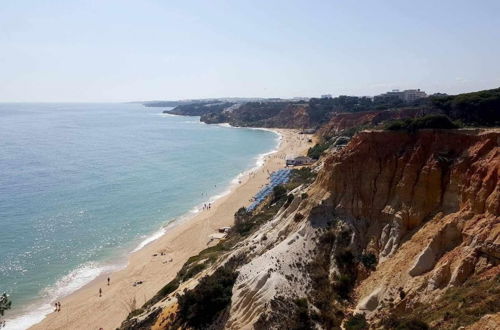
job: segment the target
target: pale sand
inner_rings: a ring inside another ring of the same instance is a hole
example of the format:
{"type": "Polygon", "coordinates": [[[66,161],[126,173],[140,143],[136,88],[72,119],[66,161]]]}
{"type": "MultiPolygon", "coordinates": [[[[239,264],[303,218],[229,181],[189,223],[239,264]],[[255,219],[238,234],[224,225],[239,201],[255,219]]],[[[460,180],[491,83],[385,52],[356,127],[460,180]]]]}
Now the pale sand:
{"type": "Polygon", "coordinates": [[[118,328],[130,311],[130,303],[135,297],[137,309],[149,299],[174,277],[188,258],[195,255],[208,246],[209,235],[215,233],[221,226],[232,226],[234,219],[234,214],[240,207],[250,205],[250,200],[262,186],[268,182],[268,173],[285,167],[285,155],[303,155],[312,144],[307,142],[311,135],[299,135],[297,130],[275,129],[283,136],[277,152],[267,156],[263,165],[252,174],[245,176],[240,184],[235,186],[229,194],[217,200],[209,211],[201,211],[194,216],[179,223],[168,230],[165,235],[136,252],[130,255],[127,266],[122,270],[101,276],[76,292],[60,300],[62,305],[61,312],[53,312],[31,329],[97,329],[101,327],[106,330],[118,328]],[[131,284],[140,280],[144,283],[135,287],[131,284]],[[107,286],[106,279],[109,275],[111,279],[111,285],[107,286]],[[104,291],[102,297],[98,296],[99,287],[104,291]],[[163,256],[159,254],[163,249],[168,253],[163,256]],[[164,263],[170,259],[174,261],[164,263]]]}

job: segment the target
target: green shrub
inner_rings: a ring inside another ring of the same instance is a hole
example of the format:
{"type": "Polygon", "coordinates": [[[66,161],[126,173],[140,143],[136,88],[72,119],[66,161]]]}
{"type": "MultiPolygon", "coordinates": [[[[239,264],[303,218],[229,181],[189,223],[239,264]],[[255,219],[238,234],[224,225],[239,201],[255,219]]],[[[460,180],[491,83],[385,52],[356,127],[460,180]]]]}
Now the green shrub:
{"type": "Polygon", "coordinates": [[[179,273],[179,277],[182,282],[183,282],[193,277],[197,274],[204,270],[208,265],[209,262],[205,262],[203,263],[198,263],[188,267],[183,268],[179,273]]]}
{"type": "Polygon", "coordinates": [[[330,147],[331,143],[330,142],[326,142],[324,143],[316,144],[316,145],[308,149],[307,156],[314,159],[319,159],[323,153],[325,151],[330,147]]]}
{"type": "Polygon", "coordinates": [[[413,119],[409,118],[402,120],[391,121],[386,124],[385,129],[390,130],[396,131],[403,130],[413,132],[420,129],[454,129],[460,127],[451,121],[447,116],[443,115],[428,115],[426,116],[413,119]]]}
{"type": "Polygon", "coordinates": [[[314,182],[316,175],[309,167],[303,167],[299,169],[293,169],[291,172],[290,177],[290,181],[284,186],[286,187],[288,191],[290,191],[301,185],[305,185],[307,186],[314,182]]]}
{"type": "Polygon", "coordinates": [[[286,195],[287,191],[285,187],[282,185],[278,185],[273,188],[273,203],[277,201],[286,195]]]}
{"type": "Polygon", "coordinates": [[[424,322],[416,319],[412,319],[410,320],[402,321],[399,325],[394,328],[397,330],[428,330],[429,326],[424,322]]]}
{"type": "Polygon", "coordinates": [[[346,299],[347,300],[352,289],[354,282],[353,278],[350,276],[346,274],[341,274],[335,283],[334,287],[335,291],[342,299],[346,299]]]}
{"type": "Polygon", "coordinates": [[[131,318],[139,315],[143,313],[144,311],[144,309],[140,308],[138,309],[134,309],[136,310],[131,311],[127,317],[127,320],[131,318]]]}
{"type": "Polygon", "coordinates": [[[296,307],[297,307],[295,312],[298,324],[295,327],[295,329],[313,329],[312,323],[310,319],[309,312],[308,302],[306,298],[300,298],[295,300],[296,307]]]}
{"type": "Polygon", "coordinates": [[[371,253],[367,253],[369,254],[363,254],[360,259],[363,265],[368,269],[373,270],[377,264],[377,259],[375,255],[371,253]]]}
{"type": "Polygon", "coordinates": [[[368,329],[369,327],[365,317],[364,314],[357,314],[352,316],[351,316],[347,322],[345,324],[345,329],[348,330],[359,330],[368,329]]]}
{"type": "Polygon", "coordinates": [[[487,90],[450,96],[438,97],[429,97],[432,105],[441,110],[447,115],[454,120],[459,120],[467,125],[496,126],[500,124],[500,94],[500,88],[487,90]]]}
{"type": "Polygon", "coordinates": [[[217,269],[212,275],[203,277],[195,288],[187,292],[183,295],[178,296],[179,312],[180,322],[189,326],[195,329],[203,329],[208,325],[230,304],[232,295],[232,289],[238,275],[230,265],[226,265],[217,269]]]}
{"type": "Polygon", "coordinates": [[[343,267],[349,266],[353,264],[354,262],[354,257],[351,251],[346,251],[336,256],[336,260],[339,265],[343,267]]]}
{"type": "Polygon", "coordinates": [[[286,201],[284,205],[284,207],[288,207],[290,205],[294,198],[294,195],[292,194],[288,194],[287,197],[286,201]]]}

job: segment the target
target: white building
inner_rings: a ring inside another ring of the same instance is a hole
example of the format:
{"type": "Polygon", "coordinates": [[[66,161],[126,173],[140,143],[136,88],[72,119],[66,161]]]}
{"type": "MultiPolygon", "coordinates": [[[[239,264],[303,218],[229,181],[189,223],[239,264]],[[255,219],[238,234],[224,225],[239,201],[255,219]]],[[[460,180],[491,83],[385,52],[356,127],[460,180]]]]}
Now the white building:
{"type": "Polygon", "coordinates": [[[418,99],[427,97],[427,94],[419,89],[409,89],[411,90],[406,90],[401,93],[403,93],[402,97],[404,101],[409,102],[410,102],[414,101],[418,99]]]}
{"type": "Polygon", "coordinates": [[[396,97],[406,102],[412,102],[418,99],[427,97],[427,94],[419,89],[412,89],[401,91],[397,89],[395,89],[391,91],[374,97],[377,98],[389,98],[396,97]]]}

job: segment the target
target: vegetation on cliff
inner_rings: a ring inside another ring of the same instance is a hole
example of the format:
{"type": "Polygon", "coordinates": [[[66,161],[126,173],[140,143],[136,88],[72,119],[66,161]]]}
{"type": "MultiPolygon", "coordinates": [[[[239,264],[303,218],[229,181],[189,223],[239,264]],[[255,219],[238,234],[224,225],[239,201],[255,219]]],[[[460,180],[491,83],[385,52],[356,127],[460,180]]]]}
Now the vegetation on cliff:
{"type": "Polygon", "coordinates": [[[460,94],[459,95],[438,97],[431,97],[429,100],[433,106],[443,111],[448,116],[454,120],[460,120],[468,125],[479,126],[500,126],[500,88],[485,90],[476,92],[460,94]]]}
{"type": "Polygon", "coordinates": [[[497,313],[500,305],[500,274],[495,276],[487,277],[486,278],[474,277],[465,282],[463,285],[449,288],[433,303],[418,303],[414,308],[403,311],[396,309],[381,321],[382,325],[389,328],[395,328],[412,320],[419,319],[426,324],[431,324],[433,328],[437,328],[456,329],[460,327],[469,325],[477,321],[485,315],[497,313]]]}
{"type": "Polygon", "coordinates": [[[213,274],[203,277],[195,288],[182,295],[178,295],[178,302],[179,306],[177,319],[176,323],[181,327],[187,326],[196,329],[204,329],[217,318],[226,307],[230,304],[232,295],[232,288],[236,280],[238,274],[235,269],[241,260],[232,259],[223,266],[218,268],[213,274]]]}
{"type": "Polygon", "coordinates": [[[402,120],[391,121],[386,124],[385,129],[397,131],[402,130],[410,132],[414,132],[420,129],[454,129],[460,127],[458,123],[454,123],[447,116],[443,115],[429,115],[424,117],[414,118],[409,118],[402,120]]]}

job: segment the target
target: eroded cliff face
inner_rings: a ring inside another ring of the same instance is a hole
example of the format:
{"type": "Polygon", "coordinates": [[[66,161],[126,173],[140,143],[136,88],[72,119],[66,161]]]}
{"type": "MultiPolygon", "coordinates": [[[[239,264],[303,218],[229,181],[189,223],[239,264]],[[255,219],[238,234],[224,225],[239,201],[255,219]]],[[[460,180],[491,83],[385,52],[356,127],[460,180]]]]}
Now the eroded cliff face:
{"type": "Polygon", "coordinates": [[[324,169],[318,179],[318,185],[327,193],[336,213],[349,219],[355,233],[354,249],[368,251],[379,256],[380,263],[372,273],[357,286],[355,295],[358,300],[357,310],[367,312],[372,318],[381,317],[385,307],[408,311],[419,303],[432,304],[434,297],[451,286],[459,286],[472,277],[496,277],[500,272],[498,264],[500,255],[500,186],[499,182],[500,166],[499,133],[495,132],[437,131],[421,131],[415,134],[392,132],[362,132],[353,139],[347,148],[325,160],[324,169]]]}
{"type": "Polygon", "coordinates": [[[367,245],[385,257],[391,255],[399,245],[403,236],[434,217],[440,218],[458,212],[465,216],[481,219],[499,215],[500,188],[498,184],[499,165],[498,133],[479,134],[448,131],[421,131],[415,134],[376,131],[359,133],[345,149],[327,158],[324,163],[324,168],[318,179],[318,184],[331,195],[331,202],[337,213],[360,220],[370,220],[365,223],[365,230],[358,225],[359,229],[367,232],[361,236],[367,241],[367,245]]]}
{"type": "MultiPolygon", "coordinates": [[[[500,249],[500,156],[498,132],[424,130],[414,134],[381,131],[363,132],[357,135],[346,148],[327,157],[315,183],[297,194],[307,192],[308,197],[285,210],[260,229],[246,245],[251,261],[242,268],[234,289],[230,317],[226,327],[233,329],[252,327],[256,328],[290,326],[301,322],[293,318],[294,301],[305,298],[309,303],[308,309],[321,327],[337,327],[346,320],[349,308],[365,314],[373,326],[379,326],[390,315],[409,315],[417,306],[421,310],[432,309],[433,304],[451,288],[458,288],[458,295],[463,284],[479,279],[478,288],[486,281],[494,281],[490,304],[499,302],[498,282],[500,249]],[[378,266],[360,263],[367,256],[376,256],[378,266]],[[327,307],[318,290],[326,292],[331,300],[327,307]],[[331,235],[332,244],[322,244],[326,233],[331,235]],[[329,281],[323,281],[317,276],[320,271],[329,281]],[[260,240],[266,234],[266,242],[260,240]],[[333,314],[328,321],[327,313],[333,314]]],[[[458,316],[444,321],[441,314],[424,319],[432,325],[445,327],[477,320],[465,321],[458,316]]],[[[476,313],[490,313],[492,308],[474,305],[476,313]]],[[[454,302],[442,301],[445,308],[454,302]]]]}
{"type": "MultiPolygon", "coordinates": [[[[290,192],[294,197],[292,202],[284,205],[274,217],[233,248],[223,259],[243,255],[246,261],[237,269],[238,275],[232,291],[231,304],[211,328],[248,329],[340,328],[353,314],[362,313],[372,328],[391,328],[403,319],[417,318],[436,328],[456,328],[463,325],[475,329],[496,327],[499,318],[500,292],[500,147],[500,131],[479,131],[423,130],[413,134],[383,131],[365,131],[357,134],[343,150],[329,153],[316,168],[318,175],[312,186],[302,185],[290,192]]],[[[172,294],[162,305],[164,311],[156,324],[173,317],[169,310],[175,310],[175,299],[172,294]]]]}

